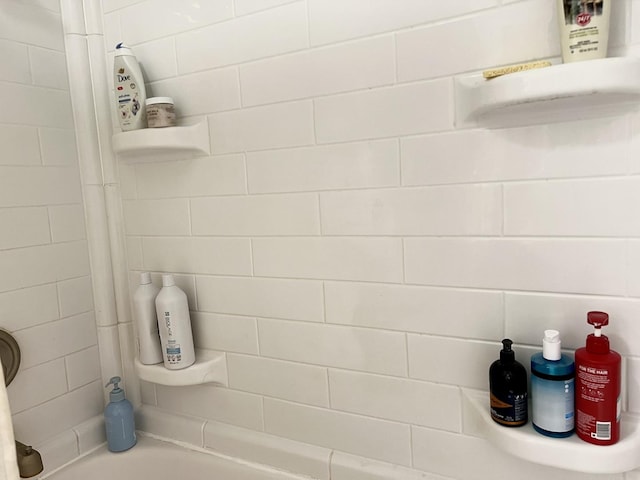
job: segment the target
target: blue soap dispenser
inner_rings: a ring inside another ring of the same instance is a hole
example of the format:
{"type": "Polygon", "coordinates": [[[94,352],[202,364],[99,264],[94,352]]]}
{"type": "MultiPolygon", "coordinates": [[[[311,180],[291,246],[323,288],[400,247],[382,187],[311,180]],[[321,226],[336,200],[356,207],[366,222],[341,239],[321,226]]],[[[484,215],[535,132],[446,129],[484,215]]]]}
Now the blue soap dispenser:
{"type": "Polygon", "coordinates": [[[543,351],[535,354],[531,357],[531,386],[533,426],[536,431],[546,436],[559,438],[571,436],[574,431],[574,411],[575,367],[573,358],[561,352],[561,344],[560,335],[557,330],[544,330],[543,351]]]}
{"type": "Polygon", "coordinates": [[[115,376],[111,378],[106,387],[113,384],[114,388],[110,393],[110,401],[105,410],[104,415],[108,448],[112,452],[120,452],[128,450],[136,444],[137,440],[135,432],[134,411],[132,404],[126,399],[124,391],[118,385],[121,381],[120,377],[115,376]]]}

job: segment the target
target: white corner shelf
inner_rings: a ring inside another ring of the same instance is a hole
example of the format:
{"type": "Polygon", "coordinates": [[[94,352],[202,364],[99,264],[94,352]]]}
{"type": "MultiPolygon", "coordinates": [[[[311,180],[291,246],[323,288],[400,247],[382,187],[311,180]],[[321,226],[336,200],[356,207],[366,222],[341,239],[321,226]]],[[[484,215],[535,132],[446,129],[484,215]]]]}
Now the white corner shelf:
{"type": "Polygon", "coordinates": [[[226,354],[202,349],[196,349],[196,362],[192,365],[184,369],[176,370],[172,370],[166,369],[162,363],[155,365],[144,365],[136,358],[134,363],[136,372],[140,379],[153,383],[170,386],[178,386],[197,385],[209,383],[214,383],[228,386],[228,376],[227,369],[226,354]]]}
{"type": "Polygon", "coordinates": [[[610,474],[626,472],[640,467],[640,419],[631,415],[623,415],[621,421],[621,438],[618,443],[608,446],[593,445],[580,440],[576,435],[566,438],[554,438],[543,436],[535,431],[530,423],[521,427],[507,427],[499,425],[491,419],[489,408],[489,396],[487,392],[474,390],[463,389],[464,399],[468,406],[465,411],[474,417],[466,419],[466,426],[471,425],[492,444],[499,449],[517,457],[531,462],[563,469],[596,474],[610,474]]]}
{"type": "Polygon", "coordinates": [[[146,163],[156,161],[191,158],[210,154],[210,146],[208,120],[204,118],[201,122],[193,125],[159,128],[147,128],[113,134],[112,143],[114,152],[129,163],[146,163]]]}
{"type": "Polygon", "coordinates": [[[494,128],[573,120],[618,114],[637,109],[640,102],[640,59],[631,57],[616,57],[603,59],[562,64],[510,74],[487,80],[480,73],[456,78],[455,85],[456,109],[456,123],[458,127],[479,126],[494,128]]]}

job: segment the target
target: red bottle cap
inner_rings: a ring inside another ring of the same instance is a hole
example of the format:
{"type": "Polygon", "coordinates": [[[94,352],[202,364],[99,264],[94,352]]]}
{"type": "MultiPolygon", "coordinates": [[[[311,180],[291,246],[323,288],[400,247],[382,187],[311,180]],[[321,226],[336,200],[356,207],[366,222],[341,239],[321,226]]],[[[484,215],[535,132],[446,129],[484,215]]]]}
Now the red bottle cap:
{"type": "Polygon", "coordinates": [[[606,354],[610,352],[610,346],[608,337],[602,334],[601,327],[609,324],[609,317],[606,312],[592,311],[587,313],[587,322],[594,326],[594,333],[589,335],[587,338],[586,348],[588,353],[602,354],[606,354]]]}

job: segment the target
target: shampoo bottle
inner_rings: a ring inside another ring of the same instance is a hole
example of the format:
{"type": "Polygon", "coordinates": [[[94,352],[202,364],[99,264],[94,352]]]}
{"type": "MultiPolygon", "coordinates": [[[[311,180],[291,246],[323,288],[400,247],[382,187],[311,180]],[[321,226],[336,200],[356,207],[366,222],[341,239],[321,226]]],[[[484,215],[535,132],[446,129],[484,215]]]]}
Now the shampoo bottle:
{"type": "Polygon", "coordinates": [[[173,275],[163,275],[163,286],[155,301],[164,362],[164,366],[168,369],[174,370],[186,368],[195,362],[195,352],[187,298],[185,293],[175,285],[173,275]]]}
{"type": "Polygon", "coordinates": [[[525,425],[528,419],[527,374],[523,365],[516,361],[514,352],[511,347],[513,342],[509,339],[502,339],[503,348],[500,352],[500,359],[493,362],[490,368],[490,406],[492,419],[498,423],[506,426],[515,427],[525,425]]]}
{"type": "Polygon", "coordinates": [[[110,402],[107,406],[104,413],[108,449],[113,452],[119,452],[127,450],[134,446],[137,440],[135,432],[134,411],[132,404],[125,397],[125,393],[118,385],[122,378],[116,376],[111,378],[109,382],[106,386],[113,384],[114,388],[110,393],[110,402]]]}
{"type": "Polygon", "coordinates": [[[148,365],[161,363],[163,360],[155,304],[155,299],[160,290],[152,283],[150,274],[147,272],[142,272],[140,279],[140,284],[133,297],[136,338],[136,345],[139,359],[142,364],[148,365]]]}
{"type": "Polygon", "coordinates": [[[544,435],[559,438],[571,436],[574,430],[574,396],[575,368],[573,359],[567,355],[561,353],[561,344],[559,332],[555,330],[545,330],[543,341],[543,351],[535,354],[531,358],[531,382],[532,422],[535,430],[544,435]]]}
{"type": "Polygon", "coordinates": [[[587,336],[586,346],[575,351],[576,381],[576,434],[584,441],[598,445],[611,445],[616,443],[620,436],[621,392],[621,356],[616,352],[610,349],[609,339],[601,331],[601,327],[608,325],[608,313],[594,311],[588,312],[587,319],[588,323],[594,326],[594,333],[587,336]]]}
{"type": "Polygon", "coordinates": [[[137,61],[130,48],[123,45],[123,43],[119,43],[116,47],[114,63],[114,84],[116,107],[116,112],[118,116],[120,126],[123,131],[129,131],[146,127],[146,114],[145,110],[146,92],[144,80],[141,70],[137,61]]]}

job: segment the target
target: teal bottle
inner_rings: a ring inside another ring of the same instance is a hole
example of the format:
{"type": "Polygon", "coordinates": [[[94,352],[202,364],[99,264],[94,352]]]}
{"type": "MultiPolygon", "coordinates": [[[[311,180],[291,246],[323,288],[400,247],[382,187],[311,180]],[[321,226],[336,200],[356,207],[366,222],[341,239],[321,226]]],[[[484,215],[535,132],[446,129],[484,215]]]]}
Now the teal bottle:
{"type": "Polygon", "coordinates": [[[132,405],[125,397],[125,392],[118,385],[122,378],[116,376],[111,378],[106,386],[114,385],[113,389],[110,393],[110,401],[105,410],[104,415],[106,432],[108,449],[112,452],[120,452],[125,451],[133,447],[137,441],[135,430],[134,415],[134,410],[132,405]]]}
{"type": "Polygon", "coordinates": [[[575,416],[574,412],[575,380],[575,367],[573,359],[567,355],[561,353],[561,345],[559,332],[555,330],[545,330],[543,341],[543,351],[535,354],[531,358],[531,375],[532,424],[535,430],[546,436],[559,438],[571,436],[574,431],[575,416]]]}

